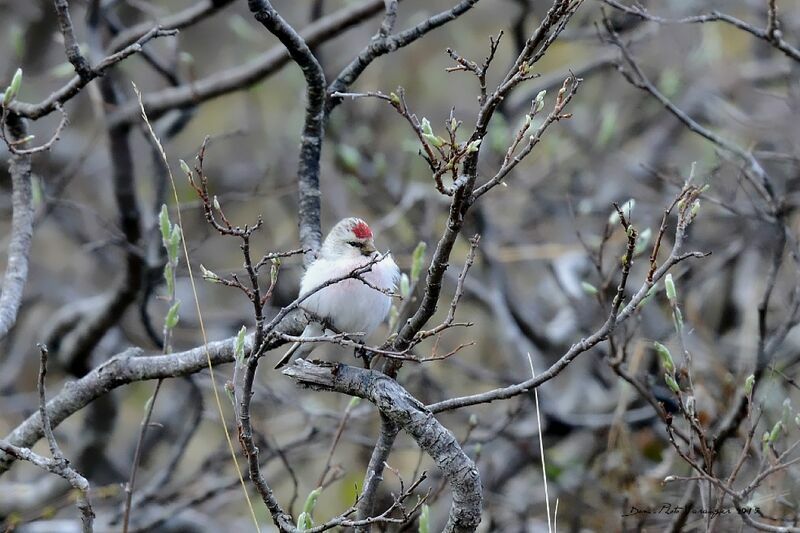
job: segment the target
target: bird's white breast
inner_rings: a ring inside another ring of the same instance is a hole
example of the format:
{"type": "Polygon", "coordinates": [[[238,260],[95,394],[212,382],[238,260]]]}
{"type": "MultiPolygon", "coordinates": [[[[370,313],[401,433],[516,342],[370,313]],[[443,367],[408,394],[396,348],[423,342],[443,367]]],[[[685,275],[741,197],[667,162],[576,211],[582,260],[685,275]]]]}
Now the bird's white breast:
{"type": "MultiPolygon", "coordinates": [[[[352,278],[337,282],[314,293],[301,303],[301,307],[322,318],[328,319],[337,330],[348,333],[362,332],[368,335],[384,320],[391,306],[391,299],[388,295],[369,286],[358,279],[352,278]]],[[[331,260],[320,258],[309,267],[301,281],[300,296],[305,295],[326,281],[346,275],[369,262],[369,258],[331,260]]],[[[390,255],[372,266],[371,270],[362,276],[376,287],[386,290],[394,290],[400,271],[390,255]]]]}

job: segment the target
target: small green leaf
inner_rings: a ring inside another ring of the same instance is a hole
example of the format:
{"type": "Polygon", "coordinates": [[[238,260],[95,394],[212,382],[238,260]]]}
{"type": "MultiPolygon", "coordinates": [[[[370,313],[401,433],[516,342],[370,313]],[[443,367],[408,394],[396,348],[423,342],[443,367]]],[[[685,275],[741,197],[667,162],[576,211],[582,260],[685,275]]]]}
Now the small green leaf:
{"type": "Polygon", "coordinates": [[[430,509],[428,505],[424,504],[421,509],[420,516],[419,515],[418,533],[430,533],[430,509]]]}
{"type": "Polygon", "coordinates": [[[183,159],[179,160],[182,171],[190,177],[192,176],[192,172],[189,166],[183,159]]]}
{"type": "Polygon", "coordinates": [[[298,518],[297,527],[300,532],[304,532],[308,530],[313,528],[314,524],[309,514],[303,511],[298,518]]]}
{"type": "Polygon", "coordinates": [[[168,245],[171,232],[172,229],[169,217],[168,209],[166,204],[162,204],[161,210],[159,214],[159,224],[162,238],[165,248],[168,248],[168,245]]]}
{"type": "Polygon", "coordinates": [[[410,294],[410,284],[408,275],[402,272],[400,280],[400,293],[403,298],[407,298],[410,294]]]}
{"type": "Polygon", "coordinates": [[[165,318],[165,327],[170,330],[174,328],[178,324],[179,320],[179,315],[178,313],[181,301],[176,301],[169,309],[165,318]]]}
{"type": "Polygon", "coordinates": [[[467,153],[473,153],[478,151],[481,143],[482,139],[476,139],[468,144],[467,149],[467,153]]]}
{"type": "Polygon", "coordinates": [[[362,155],[355,147],[345,144],[341,144],[337,146],[337,155],[343,166],[350,172],[354,172],[358,170],[361,165],[362,159],[362,155]]]}
{"type": "Polygon", "coordinates": [[[543,109],[544,105],[544,98],[547,92],[546,90],[541,90],[537,95],[535,99],[534,109],[534,113],[538,113],[543,109]]]}
{"type": "Polygon", "coordinates": [[[674,393],[679,394],[680,392],[680,388],[673,376],[667,373],[663,376],[667,385],[674,393]]]}
{"type": "Polygon", "coordinates": [[[11,103],[15,99],[19,92],[21,86],[22,76],[22,72],[21,68],[18,68],[15,73],[10,84],[6,90],[4,94],[4,98],[3,103],[6,105],[11,103]]]}
{"type": "Polygon", "coordinates": [[[35,209],[42,204],[43,198],[43,194],[42,183],[40,179],[36,176],[32,176],[31,180],[32,190],[32,202],[35,209]]]}
{"type": "Polygon", "coordinates": [[[768,439],[768,443],[774,443],[778,438],[780,433],[783,426],[782,420],[775,423],[775,424],[769,434],[768,439]]]}
{"type": "Polygon", "coordinates": [[[662,365],[665,371],[670,374],[673,374],[675,369],[674,362],[670,352],[667,347],[660,343],[654,340],[653,344],[654,348],[660,359],[662,365]]]}
{"type": "Polygon", "coordinates": [[[226,381],[224,388],[226,395],[234,408],[236,410],[236,404],[234,387],[232,381],[226,381]]]}
{"type": "Polygon", "coordinates": [[[422,133],[422,137],[434,146],[438,148],[442,147],[446,141],[444,139],[438,136],[432,134],[422,133]]]}
{"type": "Polygon", "coordinates": [[[236,338],[234,348],[234,355],[236,360],[240,363],[244,362],[244,350],[246,331],[246,327],[243,325],[239,331],[236,338]]]}
{"type": "Polygon", "coordinates": [[[433,132],[429,121],[427,118],[423,117],[423,118],[420,125],[422,133],[426,135],[433,135],[433,132]]]}
{"type": "MultiPolygon", "coordinates": [[[[636,203],[634,199],[630,199],[619,207],[619,211],[620,211],[629,219],[634,208],[636,203]]],[[[615,209],[609,217],[608,221],[609,225],[613,225],[619,222],[620,220],[618,211],[615,209]]]]}
{"type": "Polygon", "coordinates": [[[348,404],[347,409],[349,410],[354,408],[361,402],[361,398],[357,397],[352,397],[348,404]]]}
{"type": "Polygon", "coordinates": [[[178,260],[178,255],[179,247],[181,240],[181,229],[178,224],[174,224],[169,238],[168,250],[168,254],[170,262],[177,264],[178,260]]]}
{"type": "Polygon", "coordinates": [[[647,248],[650,242],[652,236],[652,232],[650,228],[647,228],[641,232],[637,241],[634,251],[634,255],[639,255],[644,252],[647,248]]]}
{"type": "Polygon", "coordinates": [[[598,294],[598,290],[595,286],[590,283],[585,281],[581,281],[581,287],[584,292],[589,295],[594,295],[598,294]]]}
{"type": "Polygon", "coordinates": [[[412,257],[412,262],[410,274],[410,281],[415,284],[419,279],[426,253],[427,245],[424,241],[420,241],[414,250],[412,257]]]}
{"type": "Polygon", "coordinates": [[[271,258],[270,276],[271,284],[276,284],[278,276],[281,264],[280,258],[271,258]]]}
{"type": "Polygon", "coordinates": [[[744,391],[745,395],[749,397],[751,394],[753,390],[755,378],[754,374],[750,374],[746,379],[744,385],[744,391]]]}
{"type": "Polygon", "coordinates": [[[312,513],[315,507],[319,497],[322,491],[322,487],[318,487],[310,492],[304,504],[303,511],[310,513],[312,513]]]}
{"type": "Polygon", "coordinates": [[[203,278],[207,281],[216,283],[220,283],[221,279],[213,272],[205,268],[204,265],[200,264],[200,267],[203,278]]]}
{"type": "Polygon", "coordinates": [[[153,396],[149,396],[144,406],[143,410],[145,414],[145,415],[150,411],[153,404],[154,399],[153,396]]]}
{"type": "Polygon", "coordinates": [[[172,264],[168,262],[164,268],[164,277],[167,288],[167,299],[172,300],[174,293],[174,270],[172,264]]]}
{"type": "Polygon", "coordinates": [[[786,398],[783,403],[783,410],[781,419],[785,428],[791,421],[793,411],[790,398],[786,398]]]}
{"type": "Polygon", "coordinates": [[[668,299],[671,303],[675,301],[677,296],[675,284],[671,273],[668,273],[665,278],[665,288],[666,294],[668,299]]]}
{"type": "Polygon", "coordinates": [[[695,200],[692,205],[691,209],[690,210],[690,215],[693,219],[699,212],[699,211],[701,204],[699,200],[695,200]]]}

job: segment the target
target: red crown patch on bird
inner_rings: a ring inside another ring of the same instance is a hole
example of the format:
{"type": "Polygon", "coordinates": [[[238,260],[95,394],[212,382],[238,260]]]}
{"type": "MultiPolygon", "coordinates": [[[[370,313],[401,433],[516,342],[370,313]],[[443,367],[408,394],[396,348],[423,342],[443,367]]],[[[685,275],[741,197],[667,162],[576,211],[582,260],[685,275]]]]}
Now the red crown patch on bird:
{"type": "Polygon", "coordinates": [[[372,232],[368,225],[363,221],[359,221],[353,226],[352,231],[357,238],[362,239],[372,238],[373,236],[372,232]]]}

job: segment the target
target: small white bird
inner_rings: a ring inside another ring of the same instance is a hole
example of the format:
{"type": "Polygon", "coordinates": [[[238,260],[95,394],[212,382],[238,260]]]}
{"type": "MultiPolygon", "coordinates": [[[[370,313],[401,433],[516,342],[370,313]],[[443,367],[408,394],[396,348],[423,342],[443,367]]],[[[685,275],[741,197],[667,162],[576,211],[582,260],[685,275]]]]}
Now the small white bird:
{"type": "MultiPolygon", "coordinates": [[[[371,229],[362,219],[352,217],[341,220],[333,227],[323,243],[318,258],[309,266],[301,281],[300,296],[305,295],[330,280],[344,276],[365,265],[377,257],[381,257],[362,277],[374,287],[368,285],[356,278],[345,279],[314,292],[300,304],[302,308],[324,320],[341,333],[362,333],[366,336],[372,333],[386,317],[391,307],[391,297],[383,291],[393,291],[400,276],[399,269],[389,253],[383,257],[376,250],[371,229]]],[[[279,368],[288,362],[293,355],[304,359],[316,346],[314,342],[298,343],[291,347],[274,368],[279,368]]],[[[324,330],[321,324],[314,322],[308,324],[301,337],[316,337],[334,334],[329,330],[324,330]]]]}

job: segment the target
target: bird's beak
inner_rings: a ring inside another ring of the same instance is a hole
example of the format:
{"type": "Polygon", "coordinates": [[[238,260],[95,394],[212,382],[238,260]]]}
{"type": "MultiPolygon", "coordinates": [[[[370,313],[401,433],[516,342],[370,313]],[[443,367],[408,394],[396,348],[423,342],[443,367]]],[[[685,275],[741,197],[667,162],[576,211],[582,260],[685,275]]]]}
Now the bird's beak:
{"type": "Polygon", "coordinates": [[[373,241],[369,239],[365,244],[361,250],[362,251],[362,255],[370,257],[376,252],[376,249],[373,241]]]}

